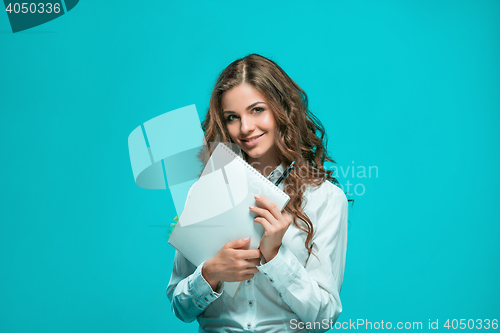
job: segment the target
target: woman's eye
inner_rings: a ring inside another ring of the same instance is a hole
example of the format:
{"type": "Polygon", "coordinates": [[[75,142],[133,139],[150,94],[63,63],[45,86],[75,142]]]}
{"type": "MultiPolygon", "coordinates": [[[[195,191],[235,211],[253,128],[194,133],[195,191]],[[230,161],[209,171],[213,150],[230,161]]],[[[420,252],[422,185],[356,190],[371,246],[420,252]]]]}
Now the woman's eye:
{"type": "Polygon", "coordinates": [[[264,108],[258,107],[256,108],[255,108],[252,110],[256,113],[259,113],[264,111],[264,108]]]}
{"type": "Polygon", "coordinates": [[[226,119],[227,122],[230,122],[234,119],[231,117],[234,117],[234,115],[229,115],[226,119]]]}

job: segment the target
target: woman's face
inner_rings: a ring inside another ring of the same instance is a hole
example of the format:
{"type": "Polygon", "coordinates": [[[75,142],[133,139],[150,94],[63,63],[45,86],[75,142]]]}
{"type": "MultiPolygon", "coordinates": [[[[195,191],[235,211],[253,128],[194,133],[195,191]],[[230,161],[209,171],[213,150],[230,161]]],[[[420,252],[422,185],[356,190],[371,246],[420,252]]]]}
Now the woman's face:
{"type": "Polygon", "coordinates": [[[222,98],[222,107],[225,123],[230,136],[234,142],[244,151],[248,154],[248,163],[260,162],[262,167],[269,165],[276,165],[276,156],[275,135],[276,133],[274,116],[264,96],[249,84],[243,83],[225,92],[222,98]]]}

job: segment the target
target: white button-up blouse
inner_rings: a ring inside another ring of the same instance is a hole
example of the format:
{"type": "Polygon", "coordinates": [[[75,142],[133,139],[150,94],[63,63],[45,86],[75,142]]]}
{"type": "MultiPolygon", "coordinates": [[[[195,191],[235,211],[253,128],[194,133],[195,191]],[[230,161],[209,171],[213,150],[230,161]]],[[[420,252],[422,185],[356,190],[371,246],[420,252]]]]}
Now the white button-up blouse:
{"type": "MultiPolygon", "coordinates": [[[[258,266],[259,271],[252,279],[242,282],[234,299],[223,292],[223,284],[214,292],[201,274],[202,264],[197,267],[193,265],[177,251],[170,281],[166,291],[175,315],[186,323],[197,319],[200,325],[199,332],[299,332],[304,331],[323,332],[332,327],[342,310],[339,294],[341,290],[345,264],[347,237],[348,203],[343,191],[338,187],[327,181],[317,188],[308,186],[304,194],[304,211],[314,225],[314,235],[312,239],[312,250],[316,257],[308,252],[304,245],[307,234],[292,224],[285,233],[278,254],[270,261],[258,266]]],[[[282,172],[283,166],[277,168],[282,172]]]]}

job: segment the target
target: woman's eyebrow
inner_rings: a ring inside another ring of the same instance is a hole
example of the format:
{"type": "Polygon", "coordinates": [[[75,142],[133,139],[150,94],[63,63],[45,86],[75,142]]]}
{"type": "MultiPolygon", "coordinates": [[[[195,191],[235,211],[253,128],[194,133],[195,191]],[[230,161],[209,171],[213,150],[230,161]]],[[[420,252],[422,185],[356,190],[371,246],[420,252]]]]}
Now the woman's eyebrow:
{"type": "MultiPolygon", "coordinates": [[[[265,104],[265,102],[259,101],[256,102],[250,105],[246,108],[247,111],[251,109],[257,105],[261,103],[264,104],[265,104]]],[[[235,113],[234,111],[228,110],[223,110],[223,113],[235,113]]]]}
{"type": "Polygon", "coordinates": [[[264,102],[258,101],[250,105],[246,108],[247,111],[251,109],[258,104],[262,103],[265,104],[264,102]]]}

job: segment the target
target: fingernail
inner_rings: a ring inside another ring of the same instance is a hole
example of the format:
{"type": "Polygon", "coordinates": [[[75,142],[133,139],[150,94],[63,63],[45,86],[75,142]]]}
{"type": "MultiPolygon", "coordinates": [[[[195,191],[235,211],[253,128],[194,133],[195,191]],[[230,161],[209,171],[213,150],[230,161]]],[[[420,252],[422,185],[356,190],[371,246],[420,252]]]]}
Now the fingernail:
{"type": "Polygon", "coordinates": [[[259,195],[255,195],[255,199],[260,199],[260,196],[259,195]]]}
{"type": "Polygon", "coordinates": [[[253,209],[255,207],[253,206],[249,206],[250,209],[253,209]]]}
{"type": "Polygon", "coordinates": [[[244,241],[248,241],[250,237],[247,237],[242,240],[244,241]]]}

